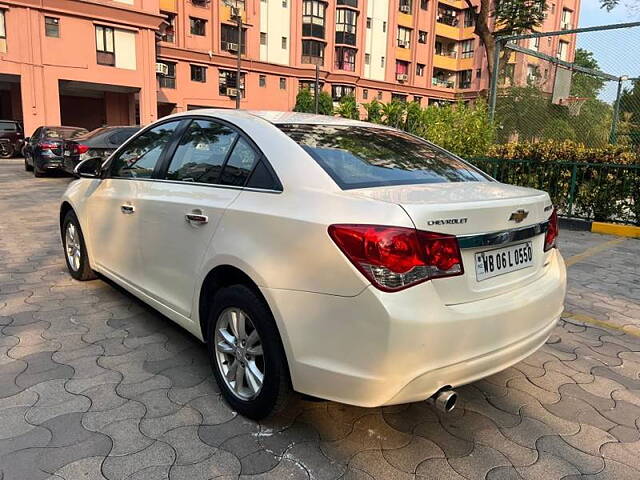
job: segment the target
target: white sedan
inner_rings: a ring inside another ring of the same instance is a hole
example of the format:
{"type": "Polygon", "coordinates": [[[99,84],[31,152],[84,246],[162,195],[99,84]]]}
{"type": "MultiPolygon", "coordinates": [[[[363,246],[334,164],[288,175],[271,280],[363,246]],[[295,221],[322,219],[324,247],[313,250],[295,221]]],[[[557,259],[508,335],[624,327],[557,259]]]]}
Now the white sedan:
{"type": "Polygon", "coordinates": [[[77,166],[78,180],[70,184],[61,203],[60,223],[66,261],[71,275],[78,280],[94,279],[96,272],[108,277],[207,343],[216,379],[226,400],[236,411],[257,420],[283,405],[290,390],[350,404],[369,407],[434,399],[444,411],[453,408],[456,396],[452,389],[500,371],[530,355],[546,341],[563,311],[567,270],[556,247],[557,217],[548,195],[541,191],[502,184],[447,151],[412,135],[387,127],[339,118],[290,113],[200,110],[165,117],[133,136],[103,164],[90,159],[77,166]]]}

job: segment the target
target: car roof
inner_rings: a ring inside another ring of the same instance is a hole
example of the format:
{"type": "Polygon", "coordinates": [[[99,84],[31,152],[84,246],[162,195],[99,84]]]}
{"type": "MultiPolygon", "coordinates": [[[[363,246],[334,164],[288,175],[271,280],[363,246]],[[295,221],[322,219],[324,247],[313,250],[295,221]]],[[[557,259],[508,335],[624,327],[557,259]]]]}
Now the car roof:
{"type": "Polygon", "coordinates": [[[208,115],[232,121],[235,119],[250,120],[260,119],[268,122],[274,125],[291,124],[300,124],[319,125],[372,127],[386,129],[391,129],[391,127],[367,122],[339,117],[308,113],[280,111],[240,110],[222,109],[200,109],[192,110],[172,115],[170,117],[176,117],[194,115],[208,115]]]}

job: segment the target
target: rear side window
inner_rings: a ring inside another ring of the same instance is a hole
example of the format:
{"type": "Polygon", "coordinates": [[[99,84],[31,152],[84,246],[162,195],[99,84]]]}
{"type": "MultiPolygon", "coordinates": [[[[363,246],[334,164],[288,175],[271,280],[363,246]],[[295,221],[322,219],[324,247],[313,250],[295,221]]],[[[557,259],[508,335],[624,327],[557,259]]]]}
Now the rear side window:
{"type": "Polygon", "coordinates": [[[133,129],[124,129],[110,135],[109,139],[109,143],[114,146],[122,145],[125,141],[140,129],[135,128],[133,129]]]}
{"type": "Polygon", "coordinates": [[[170,180],[212,184],[217,183],[225,160],[237,137],[237,133],[229,127],[213,121],[203,120],[193,120],[184,134],[169,165],[166,178],[170,180]]]}
{"type": "Polygon", "coordinates": [[[179,121],[174,121],[159,125],[143,133],[130,142],[114,159],[111,166],[111,176],[125,178],[151,178],[151,177],[164,149],[171,139],[179,121]]]}
{"type": "Polygon", "coordinates": [[[348,189],[384,186],[452,182],[479,181],[489,181],[483,173],[452,155],[422,140],[402,132],[371,127],[288,124],[278,126],[311,155],[342,189],[348,189]]]}
{"type": "Polygon", "coordinates": [[[225,185],[243,186],[249,176],[254,165],[258,158],[258,156],[254,149],[250,146],[246,140],[240,138],[237,142],[224,168],[221,178],[221,183],[225,185]]]}

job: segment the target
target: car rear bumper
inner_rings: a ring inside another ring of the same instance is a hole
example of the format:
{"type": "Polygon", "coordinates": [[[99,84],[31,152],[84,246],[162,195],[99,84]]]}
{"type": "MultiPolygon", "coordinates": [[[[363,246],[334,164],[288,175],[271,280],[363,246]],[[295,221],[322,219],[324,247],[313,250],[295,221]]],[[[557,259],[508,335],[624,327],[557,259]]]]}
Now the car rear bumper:
{"type": "Polygon", "coordinates": [[[424,400],[444,386],[459,386],[501,371],[531,354],[546,341],[562,313],[566,287],[566,272],[564,262],[557,250],[552,250],[542,276],[525,287],[486,299],[455,305],[443,305],[430,282],[400,292],[388,293],[369,287],[355,297],[343,297],[306,292],[263,288],[263,293],[272,308],[283,338],[294,388],[302,393],[356,405],[370,407],[424,400]]]}

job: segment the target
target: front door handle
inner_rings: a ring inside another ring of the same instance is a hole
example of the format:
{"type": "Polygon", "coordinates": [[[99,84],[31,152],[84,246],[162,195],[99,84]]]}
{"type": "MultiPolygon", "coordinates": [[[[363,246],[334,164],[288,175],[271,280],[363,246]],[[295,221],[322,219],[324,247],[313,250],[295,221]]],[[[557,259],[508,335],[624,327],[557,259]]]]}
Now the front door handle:
{"type": "Polygon", "coordinates": [[[193,213],[189,213],[185,215],[186,221],[194,225],[202,225],[208,223],[208,217],[205,215],[193,213]]]}
{"type": "Polygon", "coordinates": [[[135,212],[135,208],[133,205],[129,205],[125,204],[120,206],[122,214],[132,214],[135,212]]]}

